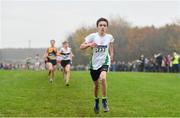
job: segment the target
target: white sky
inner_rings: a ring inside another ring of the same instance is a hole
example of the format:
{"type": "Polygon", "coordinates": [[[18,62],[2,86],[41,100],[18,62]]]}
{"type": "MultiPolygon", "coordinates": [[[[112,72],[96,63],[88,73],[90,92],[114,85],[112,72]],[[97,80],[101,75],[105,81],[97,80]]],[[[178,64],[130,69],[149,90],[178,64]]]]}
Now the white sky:
{"type": "Polygon", "coordinates": [[[180,19],[180,0],[172,1],[174,0],[164,1],[157,1],[153,0],[143,1],[133,1],[125,0],[117,1],[93,0],[89,1],[61,0],[0,0],[1,7],[0,11],[1,15],[1,21],[0,28],[1,26],[0,35],[0,48],[14,47],[19,48],[23,48],[28,47],[29,41],[31,41],[31,47],[35,48],[40,47],[49,47],[49,40],[53,38],[56,40],[56,45],[60,46],[62,40],[65,40],[68,35],[73,32],[78,28],[82,26],[90,26],[95,25],[96,20],[100,17],[104,17],[108,18],[119,16],[124,18],[133,24],[139,26],[154,25],[158,27],[170,23],[175,22],[176,19],[180,19]]]}

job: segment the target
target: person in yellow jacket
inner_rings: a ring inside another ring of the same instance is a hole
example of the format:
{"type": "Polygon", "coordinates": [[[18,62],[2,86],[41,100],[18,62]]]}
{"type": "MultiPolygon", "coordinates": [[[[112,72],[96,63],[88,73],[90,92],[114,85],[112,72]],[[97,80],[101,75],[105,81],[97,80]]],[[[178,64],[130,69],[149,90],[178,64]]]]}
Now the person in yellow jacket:
{"type": "Polygon", "coordinates": [[[179,64],[180,56],[176,53],[178,52],[174,52],[173,55],[172,61],[173,67],[173,72],[179,72],[180,71],[179,68],[179,64]]]}

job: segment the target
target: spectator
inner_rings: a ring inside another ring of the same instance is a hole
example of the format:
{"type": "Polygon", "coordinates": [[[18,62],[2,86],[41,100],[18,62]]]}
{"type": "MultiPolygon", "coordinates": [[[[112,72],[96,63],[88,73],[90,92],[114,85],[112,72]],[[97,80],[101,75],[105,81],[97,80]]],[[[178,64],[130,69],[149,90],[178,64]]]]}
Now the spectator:
{"type": "Polygon", "coordinates": [[[144,71],[145,64],[145,60],[144,55],[141,55],[140,60],[139,58],[140,63],[139,67],[139,71],[142,72],[144,71]]]}
{"type": "Polygon", "coordinates": [[[112,71],[116,71],[116,61],[113,61],[111,65],[110,71],[111,70],[112,71]]]}
{"type": "Polygon", "coordinates": [[[35,59],[34,68],[37,72],[40,68],[40,63],[41,65],[40,60],[39,54],[36,54],[35,59]]]}
{"type": "Polygon", "coordinates": [[[172,60],[173,68],[173,72],[179,72],[179,67],[178,69],[179,63],[179,58],[180,58],[178,54],[175,52],[174,51],[172,60]]]}
{"type": "Polygon", "coordinates": [[[3,63],[0,63],[0,69],[3,69],[3,63]]]}
{"type": "Polygon", "coordinates": [[[172,56],[168,55],[164,57],[166,58],[164,60],[165,64],[166,72],[170,72],[170,67],[171,61],[171,57],[172,56]]]}
{"type": "Polygon", "coordinates": [[[161,53],[157,53],[159,54],[155,54],[154,56],[156,60],[156,68],[158,72],[161,72],[163,70],[161,68],[163,57],[161,53]]]}

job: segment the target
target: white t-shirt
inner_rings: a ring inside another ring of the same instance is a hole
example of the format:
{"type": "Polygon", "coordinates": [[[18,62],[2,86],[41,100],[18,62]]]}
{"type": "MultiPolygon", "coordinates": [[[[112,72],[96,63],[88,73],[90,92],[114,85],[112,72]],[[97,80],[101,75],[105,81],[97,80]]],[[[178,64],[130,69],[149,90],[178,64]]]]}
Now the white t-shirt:
{"type": "Polygon", "coordinates": [[[60,50],[61,57],[60,55],[62,61],[63,60],[71,60],[72,59],[71,56],[72,51],[71,53],[71,48],[68,47],[66,51],[66,49],[62,47],[60,50]]]}
{"type": "Polygon", "coordinates": [[[97,70],[104,65],[110,65],[109,47],[109,44],[112,42],[114,42],[114,40],[113,36],[109,34],[105,34],[104,36],[101,36],[97,33],[93,33],[85,37],[85,42],[88,43],[94,42],[98,45],[94,48],[93,49],[93,54],[90,66],[90,69],[97,70]]]}

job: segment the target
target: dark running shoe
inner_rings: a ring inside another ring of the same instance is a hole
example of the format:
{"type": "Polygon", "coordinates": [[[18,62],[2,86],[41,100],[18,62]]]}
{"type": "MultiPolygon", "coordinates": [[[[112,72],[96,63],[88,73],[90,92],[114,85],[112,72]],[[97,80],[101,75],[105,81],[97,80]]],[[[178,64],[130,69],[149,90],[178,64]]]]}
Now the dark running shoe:
{"type": "Polygon", "coordinates": [[[109,110],[109,108],[107,104],[107,100],[106,99],[102,99],[102,104],[104,111],[104,112],[108,112],[109,110]]]}
{"type": "Polygon", "coordinates": [[[99,112],[99,98],[97,98],[96,100],[95,98],[94,111],[97,115],[99,112]]]}

